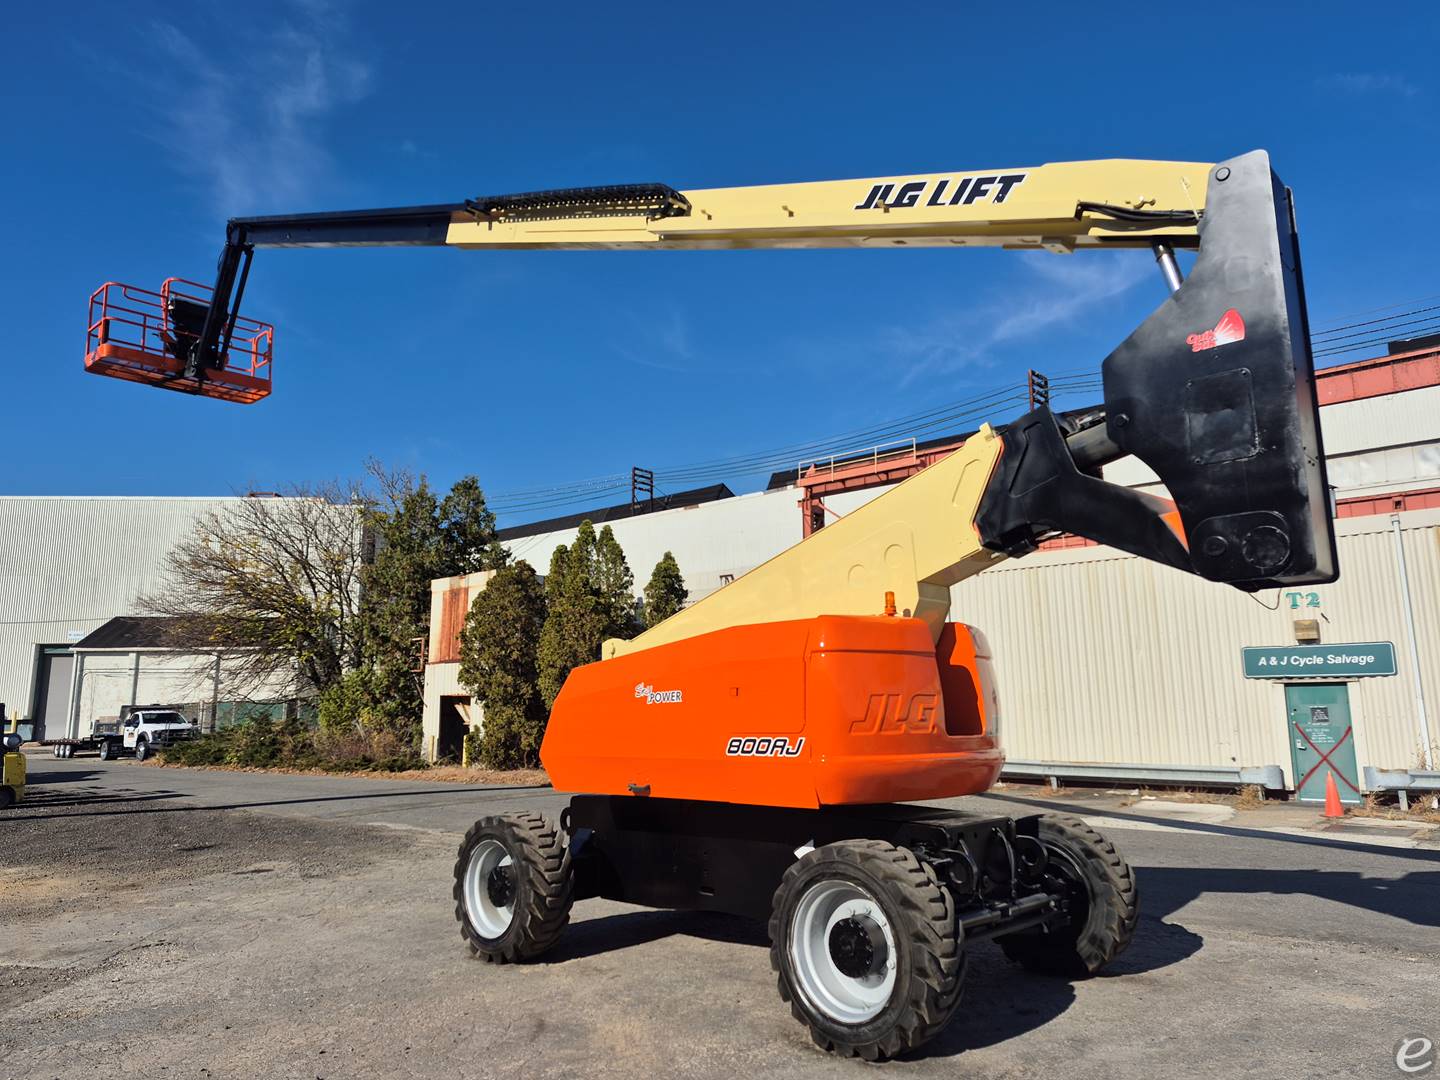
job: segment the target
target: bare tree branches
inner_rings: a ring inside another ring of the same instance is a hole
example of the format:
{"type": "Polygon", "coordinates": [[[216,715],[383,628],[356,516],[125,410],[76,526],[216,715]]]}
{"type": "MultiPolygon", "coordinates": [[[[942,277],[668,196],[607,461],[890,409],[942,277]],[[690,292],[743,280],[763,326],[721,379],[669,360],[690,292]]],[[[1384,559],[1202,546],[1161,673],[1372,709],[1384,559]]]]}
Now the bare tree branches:
{"type": "Polygon", "coordinates": [[[363,520],[370,501],[359,488],[335,484],[317,488],[293,488],[280,498],[242,498],[202,517],[192,538],[183,541],[169,554],[164,587],[139,599],[140,606],[149,613],[177,617],[170,634],[176,648],[226,652],[227,693],[243,697],[260,685],[285,688],[291,696],[307,694],[330,685],[361,660],[357,618],[365,543],[363,520]]]}

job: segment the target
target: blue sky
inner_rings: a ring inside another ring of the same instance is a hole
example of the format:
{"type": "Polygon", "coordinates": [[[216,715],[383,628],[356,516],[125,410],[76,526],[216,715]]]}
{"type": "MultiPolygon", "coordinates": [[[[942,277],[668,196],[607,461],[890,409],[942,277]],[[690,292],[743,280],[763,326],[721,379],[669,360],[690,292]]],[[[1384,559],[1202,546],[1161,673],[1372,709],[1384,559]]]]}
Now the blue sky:
{"type": "Polygon", "coordinates": [[[467,254],[443,250],[259,252],[246,309],[277,324],[275,394],[255,407],[224,405],[89,376],[82,371],[86,297],[106,278],[155,287],[170,274],[209,280],[228,215],[456,201],[476,194],[651,180],[681,188],[997,167],[1109,156],[1211,161],[1262,146],[1297,194],[1312,321],[1322,328],[1356,312],[1438,292],[1428,237],[1440,158],[1433,65],[1440,29],[1434,4],[1393,4],[1357,20],[1354,5],[1312,4],[1304,16],[1253,3],[1087,19],[1076,5],[729,4],[719,8],[544,6],[346,4],[304,0],[236,5],[205,0],[193,4],[25,5],[12,12],[1,47],[7,136],[0,181],[6,226],[0,307],[9,344],[0,396],[0,494],[217,495],[357,474],[367,456],[427,473],[438,486],[471,472],[495,495],[627,471],[634,464],[660,469],[827,437],[927,409],[1039,370],[1092,369],[1164,295],[1145,253],[1064,257],[993,252],[537,253],[467,254]]]}

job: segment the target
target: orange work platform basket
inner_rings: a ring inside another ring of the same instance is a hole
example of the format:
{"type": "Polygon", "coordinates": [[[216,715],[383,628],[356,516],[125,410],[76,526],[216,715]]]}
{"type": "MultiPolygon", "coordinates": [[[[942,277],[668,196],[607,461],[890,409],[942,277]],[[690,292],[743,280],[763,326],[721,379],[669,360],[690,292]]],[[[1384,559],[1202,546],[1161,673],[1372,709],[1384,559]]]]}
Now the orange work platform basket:
{"type": "Polygon", "coordinates": [[[90,296],[85,368],[90,372],[238,403],[253,403],[270,394],[274,326],[236,314],[232,325],[222,326],[214,360],[207,364],[191,363],[191,355],[198,349],[213,291],[202,284],[170,277],[157,292],[108,281],[90,296]]]}

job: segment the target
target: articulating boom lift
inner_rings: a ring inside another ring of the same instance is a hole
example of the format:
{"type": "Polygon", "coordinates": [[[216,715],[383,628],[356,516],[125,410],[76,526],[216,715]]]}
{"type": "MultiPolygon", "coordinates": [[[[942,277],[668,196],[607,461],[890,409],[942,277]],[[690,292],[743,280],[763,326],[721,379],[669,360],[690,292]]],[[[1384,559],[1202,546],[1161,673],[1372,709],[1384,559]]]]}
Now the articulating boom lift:
{"type": "Polygon", "coordinates": [[[1033,168],[681,192],[659,185],[577,189],[468,200],[464,204],[232,220],[213,289],[171,279],[156,294],[108,283],[93,297],[87,369],[226,400],[255,400],[267,393],[272,329],[238,314],[255,247],[442,245],[476,250],[984,246],[1064,252],[1113,247],[1152,248],[1172,293],[1103,363],[1104,407],[1060,416],[1042,406],[997,430],[984,425],[960,450],[634,640],[605,642],[602,660],[573,670],[554,706],[540,756],[557,789],[578,791],[556,826],[534,812],[480,819],[460,847],[454,891],[463,936],[476,954],[496,963],[534,959],[556,942],[575,899],[600,896],[658,907],[713,909],[768,919],[780,993],[823,1048],[876,1060],[918,1047],[957,1012],[968,941],[990,936],[1028,969],[1093,974],[1128,944],[1139,916],[1134,876],[1109,842],[1073,817],[984,815],[906,804],[986,791],[1000,774],[999,709],[989,650],[980,631],[949,619],[950,587],[1005,557],[1028,554],[1045,536],[1065,530],[1242,590],[1334,580],[1336,559],[1291,198],[1258,150],[1216,165],[1132,161],[1050,164],[1033,168]],[[1145,461],[1165,483],[1173,503],[1103,481],[1100,467],[1130,453],[1145,461]],[[1190,278],[1182,280],[1174,251],[1199,249],[1190,278]]]}

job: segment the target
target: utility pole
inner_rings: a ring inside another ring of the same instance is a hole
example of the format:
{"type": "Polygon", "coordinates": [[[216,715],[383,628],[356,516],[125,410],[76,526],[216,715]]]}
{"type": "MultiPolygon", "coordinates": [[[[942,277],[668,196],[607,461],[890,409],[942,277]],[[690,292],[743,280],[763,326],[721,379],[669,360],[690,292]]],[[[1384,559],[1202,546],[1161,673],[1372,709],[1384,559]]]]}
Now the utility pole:
{"type": "Polygon", "coordinates": [[[1050,404],[1050,393],[1048,377],[1032,369],[1027,372],[1027,392],[1030,411],[1050,404]]]}
{"type": "Polygon", "coordinates": [[[632,516],[640,513],[640,497],[644,495],[647,501],[646,511],[654,510],[654,471],[638,467],[632,467],[631,474],[631,510],[632,516]]]}

